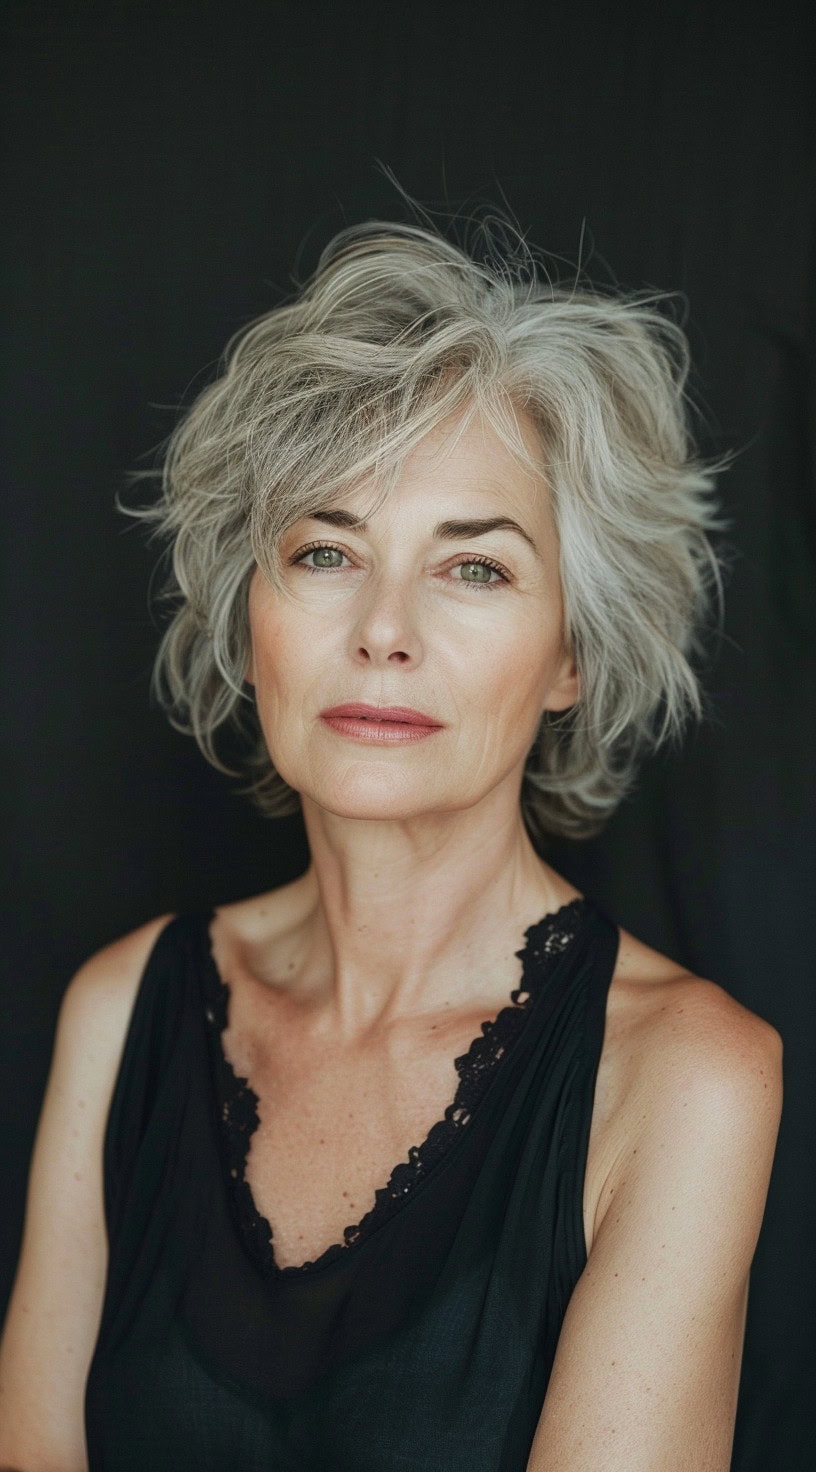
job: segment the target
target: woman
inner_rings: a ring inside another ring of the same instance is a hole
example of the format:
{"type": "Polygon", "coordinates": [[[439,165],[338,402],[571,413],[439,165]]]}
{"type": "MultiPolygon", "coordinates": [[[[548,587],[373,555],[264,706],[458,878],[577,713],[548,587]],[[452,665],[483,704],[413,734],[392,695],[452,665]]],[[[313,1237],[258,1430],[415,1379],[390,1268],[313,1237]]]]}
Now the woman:
{"type": "Polygon", "coordinates": [[[170,442],[160,504],[139,511],[172,542],[175,609],[160,648],[155,685],[172,718],[226,772],[215,735],[230,724],[245,738],[247,789],[270,818],[302,807],[311,860],[303,876],[264,895],[153,920],[91,956],[67,987],[32,1164],[23,1248],[3,1339],[0,1462],[27,1472],[431,1468],[454,1472],[723,1472],[729,1466],[752,1256],[762,1219],[781,1108],[781,1037],[765,1020],[627,933],[545,862],[530,836],[595,834],[632,785],[638,759],[702,706],[690,662],[720,570],[711,546],[713,469],[694,458],[684,408],[686,339],[646,298],[550,287],[508,265],[480,264],[427,228],[373,224],[342,231],[299,296],[244,330],[170,442]]]}

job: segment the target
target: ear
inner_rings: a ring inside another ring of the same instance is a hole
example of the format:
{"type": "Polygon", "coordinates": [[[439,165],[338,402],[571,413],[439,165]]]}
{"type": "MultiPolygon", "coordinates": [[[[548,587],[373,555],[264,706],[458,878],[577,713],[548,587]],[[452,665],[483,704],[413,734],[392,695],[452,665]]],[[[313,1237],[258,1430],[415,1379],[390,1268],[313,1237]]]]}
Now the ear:
{"type": "Polygon", "coordinates": [[[544,709],[555,711],[564,710],[575,704],[579,700],[581,681],[573,655],[566,655],[553,683],[548,691],[544,709]]]}

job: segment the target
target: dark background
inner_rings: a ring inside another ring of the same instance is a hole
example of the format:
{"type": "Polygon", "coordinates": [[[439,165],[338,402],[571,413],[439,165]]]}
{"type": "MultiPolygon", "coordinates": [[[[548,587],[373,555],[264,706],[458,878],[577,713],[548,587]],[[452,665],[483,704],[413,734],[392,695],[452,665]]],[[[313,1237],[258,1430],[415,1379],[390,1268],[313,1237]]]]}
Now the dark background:
{"type": "Polygon", "coordinates": [[[575,264],[583,227],[583,266],[595,280],[685,293],[705,451],[740,450],[721,487],[736,554],[728,585],[726,632],[704,670],[712,715],[679,751],[652,759],[637,790],[598,840],[557,846],[548,859],[640,938],[723,987],[778,1028],[785,1042],[785,1109],[767,1209],[753,1270],[734,1463],[739,1472],[803,1472],[813,1466],[816,1365],[814,1113],[814,791],[811,760],[816,699],[813,338],[814,62],[806,5],[685,0],[477,5],[464,3],[342,4],[273,0],[266,4],[182,5],[7,4],[4,14],[3,274],[10,324],[5,362],[3,790],[8,857],[3,929],[0,1289],[5,1303],[19,1245],[27,1169],[61,995],[73,971],[91,951],[154,915],[248,895],[294,876],[307,862],[300,820],[266,823],[150,704],[146,685],[159,630],[146,600],[157,551],[112,506],[126,474],[169,432],[176,407],[205,383],[229,334],[278,301],[341,225],[372,216],[405,218],[404,204],[375,161],[382,160],[412,196],[445,210],[506,201],[537,245],[575,264]]]}

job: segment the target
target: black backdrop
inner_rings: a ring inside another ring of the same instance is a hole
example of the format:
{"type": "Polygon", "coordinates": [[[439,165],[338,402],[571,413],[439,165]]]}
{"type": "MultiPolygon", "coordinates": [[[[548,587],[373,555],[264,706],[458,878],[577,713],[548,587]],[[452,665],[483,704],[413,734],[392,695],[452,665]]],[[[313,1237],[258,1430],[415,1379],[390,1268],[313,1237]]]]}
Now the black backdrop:
{"type": "Polygon", "coordinates": [[[293,263],[307,271],[333,231],[358,218],[402,214],[399,197],[374,162],[381,159],[413,196],[444,208],[506,198],[524,228],[545,249],[574,263],[585,221],[583,264],[596,279],[684,292],[705,424],[703,448],[741,450],[721,489],[737,554],[727,591],[727,630],[706,671],[713,716],[678,752],[655,758],[602,839],[557,847],[549,860],[645,941],[720,984],[779,1028],[785,1043],[785,1109],[769,1201],[754,1266],[734,1459],[738,1472],[804,1472],[814,1458],[816,1179],[814,1175],[816,1000],[813,993],[814,795],[810,762],[816,705],[813,462],[813,58],[804,4],[704,1],[509,0],[488,12],[471,3],[349,4],[281,0],[224,6],[6,3],[4,26],[4,284],[11,306],[5,380],[3,793],[10,883],[4,898],[2,1033],[4,1188],[0,1265],[4,1302],[18,1251],[28,1163],[60,996],[73,970],[93,949],[157,913],[250,894],[300,873],[307,856],[298,819],[266,824],[149,704],[146,682],[158,632],[146,601],[155,552],[112,507],[125,473],[170,430],[172,409],[206,381],[227,335],[290,289],[293,263]]]}

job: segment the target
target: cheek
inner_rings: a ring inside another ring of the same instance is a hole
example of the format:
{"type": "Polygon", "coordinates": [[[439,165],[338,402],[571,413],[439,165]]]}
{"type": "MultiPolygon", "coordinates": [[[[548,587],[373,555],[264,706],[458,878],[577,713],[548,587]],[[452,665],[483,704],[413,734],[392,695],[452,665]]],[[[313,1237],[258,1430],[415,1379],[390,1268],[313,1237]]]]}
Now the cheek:
{"type": "Polygon", "coordinates": [[[312,660],[317,660],[319,645],[309,632],[299,611],[282,602],[274,605],[266,604],[262,611],[255,611],[250,618],[250,632],[257,679],[258,695],[271,691],[286,691],[306,678],[312,660]]]}
{"type": "Polygon", "coordinates": [[[495,707],[502,711],[512,712],[515,717],[521,716],[528,709],[538,715],[543,706],[550,672],[553,666],[556,651],[543,639],[540,626],[484,660],[484,664],[494,696],[495,707]]]}
{"type": "Polygon", "coordinates": [[[479,770],[493,771],[497,764],[501,767],[514,764],[525,756],[535,738],[545,701],[550,662],[538,636],[510,646],[505,644],[501,651],[491,651],[474,661],[473,680],[460,687],[466,713],[464,730],[468,733],[468,749],[477,762],[479,770]]]}

